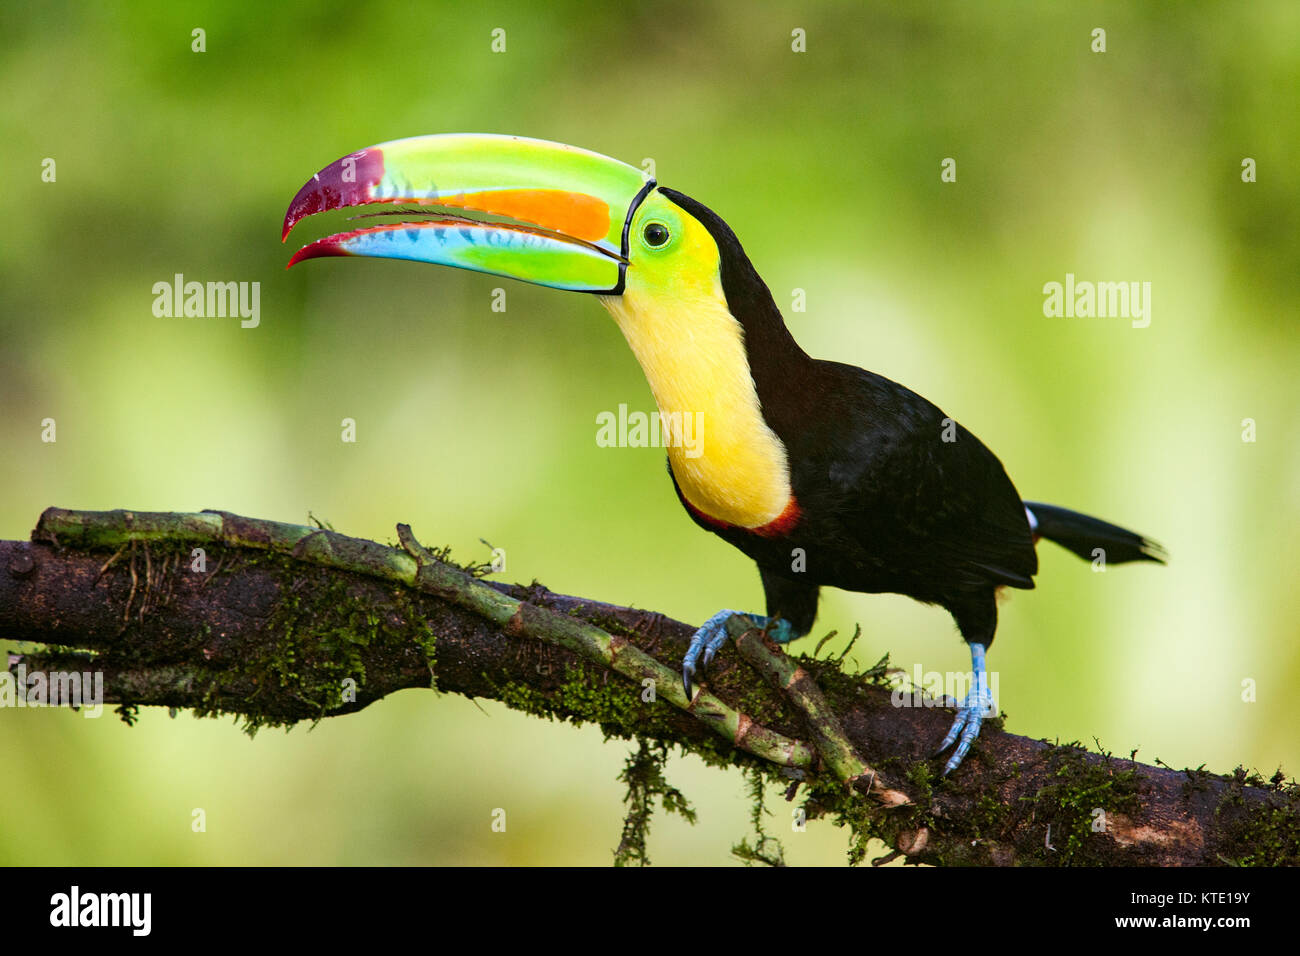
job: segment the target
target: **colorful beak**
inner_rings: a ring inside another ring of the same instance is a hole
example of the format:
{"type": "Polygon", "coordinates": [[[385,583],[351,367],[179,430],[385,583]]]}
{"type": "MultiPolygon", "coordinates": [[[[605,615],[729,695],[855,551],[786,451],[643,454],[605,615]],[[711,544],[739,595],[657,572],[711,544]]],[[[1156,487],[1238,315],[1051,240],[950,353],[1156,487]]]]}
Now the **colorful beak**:
{"type": "Polygon", "coordinates": [[[380,209],[370,215],[401,216],[402,220],[332,235],[301,248],[288,264],[325,256],[363,256],[412,260],[473,270],[560,289],[607,294],[621,294],[628,256],[627,229],[638,204],[656,184],[638,169],[599,154],[561,144],[527,138],[485,134],[445,134],[404,139],[361,150],[328,165],[299,190],[285,215],[282,240],[302,218],[328,210],[377,204],[394,207],[391,212],[380,209]]]}

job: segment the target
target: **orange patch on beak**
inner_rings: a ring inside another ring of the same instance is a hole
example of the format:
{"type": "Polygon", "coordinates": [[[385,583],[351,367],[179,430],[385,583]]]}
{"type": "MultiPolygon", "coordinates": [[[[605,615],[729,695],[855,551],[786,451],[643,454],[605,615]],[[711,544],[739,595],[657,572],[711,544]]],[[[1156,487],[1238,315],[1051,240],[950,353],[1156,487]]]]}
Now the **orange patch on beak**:
{"type": "Polygon", "coordinates": [[[494,214],[537,225],[573,238],[594,242],[605,239],[611,228],[609,208],[605,201],[586,194],[559,190],[537,189],[505,189],[442,197],[432,201],[440,206],[469,209],[494,214]]]}

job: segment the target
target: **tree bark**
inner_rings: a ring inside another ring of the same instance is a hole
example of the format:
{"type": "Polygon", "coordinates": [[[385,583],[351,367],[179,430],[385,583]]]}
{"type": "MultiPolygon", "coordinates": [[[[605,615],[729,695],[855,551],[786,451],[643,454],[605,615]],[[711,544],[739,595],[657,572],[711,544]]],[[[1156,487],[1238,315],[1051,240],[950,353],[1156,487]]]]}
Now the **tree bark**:
{"type": "Polygon", "coordinates": [[[0,636],[42,646],[9,660],[9,678],[0,672],[0,704],[34,692],[32,674],[102,673],[104,698],[128,718],[142,704],[192,709],[202,715],[235,714],[251,729],[349,714],[397,690],[416,687],[493,699],[532,714],[599,725],[608,735],[672,743],[719,764],[742,764],[801,786],[808,818],[827,817],[851,829],[853,863],[876,837],[910,861],[946,865],[1175,865],[1300,863],[1300,793],[1281,779],[1157,767],[1008,733],[991,720],[961,768],[945,780],[930,753],[953,719],[943,706],[902,706],[881,665],[855,676],[835,661],[788,657],[757,632],[732,627],[741,651],[714,660],[699,692],[688,702],[676,674],[693,628],[659,614],[553,593],[544,588],[486,582],[483,567],[461,568],[421,547],[406,526],[399,526],[400,548],[352,538],[328,530],[261,521],[223,513],[80,512],[48,509],[27,541],[0,541],[0,636]]]}

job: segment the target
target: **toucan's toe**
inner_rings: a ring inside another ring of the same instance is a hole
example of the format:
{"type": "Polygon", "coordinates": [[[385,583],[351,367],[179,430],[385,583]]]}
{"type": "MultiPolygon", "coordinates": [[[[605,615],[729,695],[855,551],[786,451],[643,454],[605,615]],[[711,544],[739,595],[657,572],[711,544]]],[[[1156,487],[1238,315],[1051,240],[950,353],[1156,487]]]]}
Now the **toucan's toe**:
{"type": "Polygon", "coordinates": [[[959,708],[956,716],[947,734],[934,753],[936,757],[956,742],[956,747],[940,775],[945,777],[960,765],[978,736],[984,719],[997,714],[997,708],[989,689],[984,660],[985,646],[974,642],[971,646],[972,660],[972,688],[959,708]]]}
{"type": "Polygon", "coordinates": [[[683,680],[688,702],[691,696],[691,686],[696,673],[697,662],[701,671],[706,669],[728,638],[727,623],[732,616],[742,613],[729,609],[724,609],[711,616],[693,635],[683,662],[683,680]]]}

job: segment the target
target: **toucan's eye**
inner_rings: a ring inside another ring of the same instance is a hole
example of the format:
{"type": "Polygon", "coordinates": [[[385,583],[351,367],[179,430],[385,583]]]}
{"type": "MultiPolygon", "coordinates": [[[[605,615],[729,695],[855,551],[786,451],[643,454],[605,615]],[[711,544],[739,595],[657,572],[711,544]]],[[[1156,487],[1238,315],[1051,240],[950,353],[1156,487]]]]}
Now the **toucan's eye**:
{"type": "Polygon", "coordinates": [[[666,226],[661,223],[655,222],[651,222],[644,227],[643,234],[644,240],[650,247],[660,247],[667,243],[670,237],[669,231],[666,226]]]}

